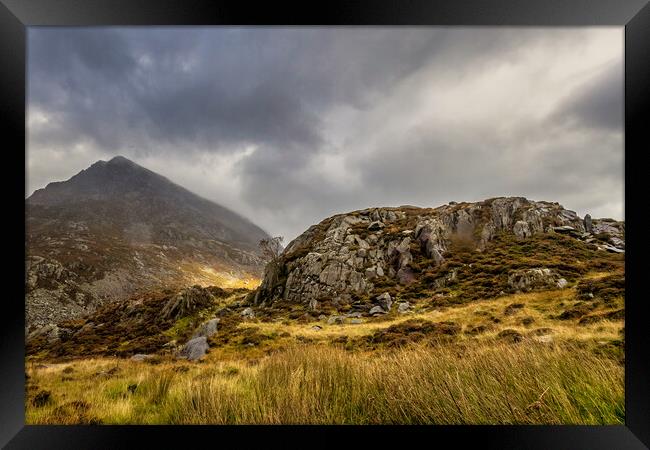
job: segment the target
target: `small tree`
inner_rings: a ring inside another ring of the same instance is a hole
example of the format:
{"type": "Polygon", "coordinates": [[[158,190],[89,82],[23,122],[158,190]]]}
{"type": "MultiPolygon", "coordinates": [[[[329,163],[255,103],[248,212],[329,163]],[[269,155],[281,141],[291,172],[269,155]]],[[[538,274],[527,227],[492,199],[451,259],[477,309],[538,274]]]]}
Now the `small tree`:
{"type": "Polygon", "coordinates": [[[267,239],[263,239],[259,241],[259,245],[261,252],[263,258],[269,262],[276,262],[281,253],[283,249],[282,244],[283,240],[283,236],[277,236],[267,239]]]}

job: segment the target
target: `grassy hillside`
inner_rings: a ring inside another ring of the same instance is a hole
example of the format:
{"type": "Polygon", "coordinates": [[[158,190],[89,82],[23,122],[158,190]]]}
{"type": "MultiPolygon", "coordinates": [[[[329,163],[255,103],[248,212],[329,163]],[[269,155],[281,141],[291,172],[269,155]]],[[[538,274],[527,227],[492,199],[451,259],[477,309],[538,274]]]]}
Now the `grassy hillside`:
{"type": "Polygon", "coordinates": [[[27,424],[94,423],[114,424],[197,423],[237,424],[246,423],[423,423],[434,424],[473,423],[624,424],[623,323],[621,313],[624,299],[619,295],[581,310],[581,286],[602,284],[611,274],[591,273],[573,289],[509,295],[453,307],[424,308],[411,314],[393,314],[361,323],[327,324],[325,320],[315,322],[286,317],[275,321],[262,318],[227,323],[210,339],[212,348],[206,358],[196,363],[176,360],[165,354],[142,363],[121,358],[85,358],[51,364],[35,360],[27,362],[27,424]],[[577,309],[584,315],[565,314],[577,309]]]}
{"type": "Polygon", "coordinates": [[[125,360],[88,360],[42,368],[29,368],[27,424],[76,423],[135,424],[330,424],[334,423],[349,424],[521,424],[534,423],[557,424],[624,424],[623,367],[611,358],[599,356],[578,345],[551,346],[541,343],[518,345],[484,343],[480,345],[444,345],[431,348],[422,344],[387,353],[350,353],[338,347],[311,344],[275,353],[261,360],[227,360],[190,364],[166,361],[151,365],[125,360]]]}

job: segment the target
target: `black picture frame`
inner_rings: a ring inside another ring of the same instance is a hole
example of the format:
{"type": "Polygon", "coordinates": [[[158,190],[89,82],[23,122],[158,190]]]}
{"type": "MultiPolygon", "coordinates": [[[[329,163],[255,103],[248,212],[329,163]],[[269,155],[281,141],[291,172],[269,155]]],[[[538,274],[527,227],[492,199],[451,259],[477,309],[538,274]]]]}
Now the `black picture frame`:
{"type": "Polygon", "coordinates": [[[192,0],[0,0],[0,116],[5,127],[3,151],[4,173],[1,179],[4,204],[9,209],[4,218],[5,266],[3,277],[10,289],[2,300],[4,323],[0,328],[2,364],[0,388],[0,444],[12,449],[63,448],[128,448],[138,446],[172,448],[199,439],[219,446],[229,437],[245,447],[253,446],[252,438],[265,446],[276,440],[285,446],[337,445],[358,434],[367,443],[394,438],[433,445],[445,442],[460,448],[472,443],[479,448],[576,449],[608,449],[647,448],[650,444],[650,335],[645,328],[642,261],[647,246],[644,227],[644,153],[648,148],[650,81],[650,7],[647,0],[570,0],[440,1],[414,0],[332,1],[316,5],[306,2],[298,4],[266,2],[254,5],[247,2],[192,0]],[[184,427],[158,426],[26,426],[24,406],[24,310],[25,266],[18,265],[18,260],[25,261],[25,248],[18,238],[24,232],[25,154],[25,126],[26,26],[155,25],[334,25],[398,25],[621,26],[625,26],[625,205],[631,205],[626,212],[626,382],[626,426],[544,426],[318,427],[314,426],[284,427],[241,426],[237,427],[198,426],[184,427]]]}

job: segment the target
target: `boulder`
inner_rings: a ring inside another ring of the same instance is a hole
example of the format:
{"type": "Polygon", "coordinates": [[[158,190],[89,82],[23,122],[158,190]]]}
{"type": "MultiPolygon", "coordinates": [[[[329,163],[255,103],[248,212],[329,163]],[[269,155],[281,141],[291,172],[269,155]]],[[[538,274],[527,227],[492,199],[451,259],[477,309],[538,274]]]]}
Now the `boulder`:
{"type": "Polygon", "coordinates": [[[194,338],[203,336],[207,337],[211,336],[217,332],[217,327],[220,320],[219,318],[215,318],[205,322],[199,326],[195,332],[192,337],[194,338]]]}
{"type": "Polygon", "coordinates": [[[387,312],[380,306],[375,306],[371,308],[369,312],[370,315],[380,314],[384,314],[387,312]]]}
{"type": "Polygon", "coordinates": [[[241,316],[245,318],[254,318],[255,315],[253,309],[249,307],[247,307],[241,312],[241,316]]]}
{"type": "Polygon", "coordinates": [[[588,214],[586,214],[584,218],[584,223],[585,231],[589,233],[592,233],[593,228],[592,219],[590,215],[588,214]]]}
{"type": "Polygon", "coordinates": [[[533,290],[561,288],[559,286],[566,286],[566,280],[560,278],[558,273],[547,268],[536,268],[534,269],[525,269],[512,271],[508,276],[508,284],[513,291],[521,291],[525,292],[533,290]],[[562,282],[559,280],[565,280],[562,282]]]}
{"type": "Polygon", "coordinates": [[[559,226],[553,227],[553,231],[557,233],[570,233],[576,231],[576,230],[574,227],[566,225],[562,226],[559,226]]]}
{"type": "Polygon", "coordinates": [[[377,267],[373,266],[374,267],[367,268],[365,271],[365,277],[370,280],[371,280],[377,277],[378,276],[377,271],[377,267]]]}
{"type": "Polygon", "coordinates": [[[410,303],[408,302],[402,302],[398,304],[398,312],[401,313],[406,313],[410,308],[410,303]]]}
{"type": "Polygon", "coordinates": [[[378,231],[384,228],[385,226],[382,222],[378,221],[375,221],[371,223],[370,224],[367,228],[369,231],[378,231]]]}
{"type": "Polygon", "coordinates": [[[146,354],[136,354],[129,358],[133,361],[137,361],[140,362],[154,358],[154,355],[146,354]]]}
{"type": "Polygon", "coordinates": [[[385,311],[390,311],[392,304],[392,299],[389,293],[385,292],[375,298],[379,306],[385,311]]]}
{"type": "Polygon", "coordinates": [[[337,324],[343,324],[344,322],[345,317],[343,316],[332,316],[328,318],[327,323],[328,325],[337,324]]]}
{"type": "Polygon", "coordinates": [[[187,359],[191,361],[194,361],[199,359],[207,353],[209,346],[207,342],[207,338],[205,336],[201,336],[196,338],[189,340],[182,348],[179,352],[178,356],[181,358],[187,359]]]}

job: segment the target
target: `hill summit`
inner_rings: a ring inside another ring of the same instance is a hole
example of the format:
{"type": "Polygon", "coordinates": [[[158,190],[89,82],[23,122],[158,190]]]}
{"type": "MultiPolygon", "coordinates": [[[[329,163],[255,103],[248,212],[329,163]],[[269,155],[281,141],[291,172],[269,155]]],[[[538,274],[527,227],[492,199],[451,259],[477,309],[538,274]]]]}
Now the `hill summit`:
{"type": "Polygon", "coordinates": [[[95,309],[98,304],[123,298],[137,291],[165,285],[214,284],[225,286],[254,285],[261,274],[264,262],[259,255],[257,245],[260,239],[269,237],[266,232],[245,218],[228,209],[201,197],[122,156],[118,156],[108,161],[98,161],[66,181],[54,182],[36,191],[26,201],[27,251],[27,325],[40,326],[84,314],[95,309]]]}
{"type": "Polygon", "coordinates": [[[599,263],[607,265],[611,258],[601,258],[603,254],[624,253],[624,223],[609,219],[593,219],[588,215],[583,218],[557,203],[542,201],[532,201],[522,197],[501,197],[474,203],[454,202],[435,208],[401,207],[371,208],[333,216],[311,227],[288,245],[277,260],[267,266],[264,279],[254,298],[254,303],[263,306],[279,303],[300,303],[317,310],[324,305],[357,309],[364,314],[373,310],[379,314],[388,312],[395,298],[411,302],[426,298],[436,304],[443,305],[481,298],[496,297],[505,293],[540,288],[561,288],[577,281],[580,275],[596,269],[599,263]]]}

